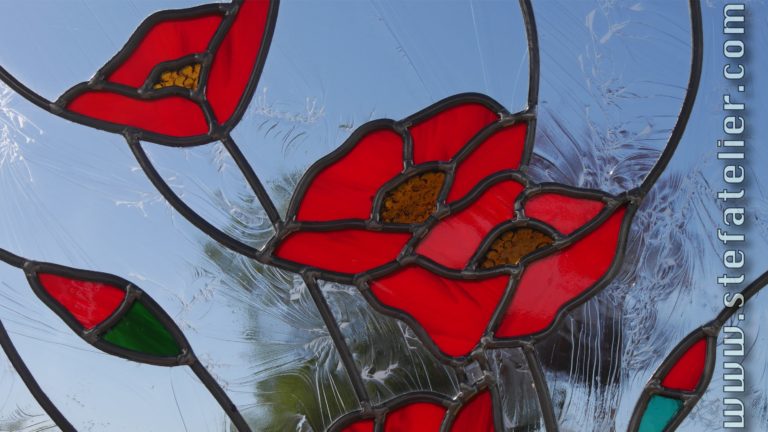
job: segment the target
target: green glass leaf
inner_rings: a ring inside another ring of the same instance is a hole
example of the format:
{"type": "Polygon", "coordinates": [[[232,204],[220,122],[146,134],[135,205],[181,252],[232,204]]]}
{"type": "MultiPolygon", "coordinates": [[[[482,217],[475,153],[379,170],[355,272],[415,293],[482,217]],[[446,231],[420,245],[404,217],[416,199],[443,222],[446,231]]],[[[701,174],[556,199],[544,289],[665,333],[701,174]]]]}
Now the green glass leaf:
{"type": "Polygon", "coordinates": [[[140,302],[135,301],[123,318],[103,336],[104,340],[112,344],[129,350],[151,355],[167,357],[179,356],[181,350],[176,340],[164,325],[140,302]]]}
{"type": "Polygon", "coordinates": [[[661,432],[674,418],[681,409],[683,405],[682,401],[664,396],[654,395],[650,399],[647,407],[643,415],[639,428],[639,432],[661,432]]]}

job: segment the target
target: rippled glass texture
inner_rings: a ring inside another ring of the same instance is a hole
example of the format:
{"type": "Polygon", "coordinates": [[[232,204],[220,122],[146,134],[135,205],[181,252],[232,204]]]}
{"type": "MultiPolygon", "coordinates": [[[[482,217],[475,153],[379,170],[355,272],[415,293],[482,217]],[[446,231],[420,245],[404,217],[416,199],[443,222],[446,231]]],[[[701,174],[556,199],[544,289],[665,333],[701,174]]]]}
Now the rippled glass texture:
{"type": "MultiPolygon", "coordinates": [[[[17,352],[0,355],[0,430],[39,431],[56,428],[52,405],[80,431],[393,431],[439,429],[454,431],[626,430],[649,382],[681,340],[714,319],[722,308],[722,291],[711,270],[722,263],[714,228],[722,213],[711,186],[721,181],[712,138],[721,135],[722,6],[713,1],[619,0],[279,1],[140,0],[123,2],[34,0],[0,3],[0,144],[0,249],[0,318],[17,352]],[[126,280],[126,292],[41,275],[40,283],[54,301],[44,302],[30,287],[30,269],[42,261],[126,280]],[[155,357],[114,356],[88,331],[107,321],[106,342],[155,357]],[[166,10],[194,7],[188,15],[162,15],[166,10]],[[49,402],[24,383],[31,375],[49,402]],[[695,66],[697,48],[704,48],[701,69],[695,66]],[[695,38],[699,13],[703,22],[701,39],[695,38]],[[691,75],[701,76],[698,88],[689,88],[691,75]]],[[[692,347],[663,379],[665,388],[691,392],[710,368],[712,382],[677,430],[718,430],[724,382],[722,360],[708,367],[703,344],[692,347]]],[[[766,372],[765,293],[748,303],[742,325],[754,339],[747,364],[754,378],[766,372]]],[[[639,429],[663,428],[681,409],[677,396],[651,395],[639,429]]],[[[768,228],[756,217],[746,252],[756,260],[744,271],[749,282],[765,270],[768,228]]],[[[768,423],[768,392],[765,382],[751,377],[747,394],[752,425],[768,423]]],[[[751,165],[768,164],[768,150],[752,147],[751,165]]],[[[767,210],[761,187],[752,187],[755,212],[767,210]]],[[[764,51],[752,53],[754,69],[768,64],[764,51]]],[[[766,40],[767,29],[754,25],[752,40],[766,40]]],[[[768,180],[761,170],[752,170],[753,186],[768,180]]],[[[756,79],[752,94],[766,96],[768,88],[756,79]]],[[[766,12],[766,5],[754,1],[752,17],[766,12]]],[[[753,136],[764,134],[765,125],[755,125],[753,136]]]]}

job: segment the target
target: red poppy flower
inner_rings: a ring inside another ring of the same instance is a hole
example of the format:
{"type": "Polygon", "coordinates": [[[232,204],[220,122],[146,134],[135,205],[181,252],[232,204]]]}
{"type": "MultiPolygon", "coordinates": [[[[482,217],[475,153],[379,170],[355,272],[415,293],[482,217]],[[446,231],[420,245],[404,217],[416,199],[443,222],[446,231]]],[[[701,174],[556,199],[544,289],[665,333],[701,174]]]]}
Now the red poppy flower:
{"type": "Polygon", "coordinates": [[[464,94],[443,101],[400,122],[378,121],[363,126],[341,148],[315,164],[302,180],[290,208],[286,233],[272,244],[274,259],[286,265],[323,271],[324,277],[357,283],[379,309],[416,323],[442,352],[450,356],[466,356],[490,330],[499,338],[520,338],[542,333],[551,326],[561,310],[588,296],[611,269],[628,212],[628,199],[590,190],[583,190],[552,184],[533,184],[524,173],[530,150],[529,115],[510,116],[495,102],[480,95],[464,94]]]}
{"type": "Polygon", "coordinates": [[[161,11],[147,18],[139,27],[121,51],[99,70],[91,80],[72,87],[56,102],[58,113],[74,121],[114,132],[134,131],[142,139],[176,145],[200,144],[224,135],[239,120],[253,93],[267,53],[277,9],[277,0],[236,0],[228,4],[210,4],[187,9],[161,11]]]}
{"type": "Polygon", "coordinates": [[[458,410],[455,415],[449,412],[445,405],[431,398],[397,407],[388,412],[380,421],[383,425],[381,429],[376,429],[375,420],[369,419],[342,421],[347,424],[341,428],[341,432],[372,432],[376,430],[387,432],[439,432],[444,422],[448,421],[448,432],[491,432],[495,431],[491,394],[486,389],[473,397],[458,410]]]}

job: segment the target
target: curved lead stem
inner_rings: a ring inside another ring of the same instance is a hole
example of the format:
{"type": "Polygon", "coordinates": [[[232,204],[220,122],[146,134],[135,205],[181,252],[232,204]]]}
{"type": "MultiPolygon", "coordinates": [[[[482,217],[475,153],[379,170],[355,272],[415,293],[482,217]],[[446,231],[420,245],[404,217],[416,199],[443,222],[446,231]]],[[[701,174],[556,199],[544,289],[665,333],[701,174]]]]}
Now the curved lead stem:
{"type": "Polygon", "coordinates": [[[251,432],[252,430],[240,413],[238,409],[221,387],[215,379],[211,376],[209,371],[201,364],[197,358],[190,364],[190,368],[206,387],[228,416],[239,432],[251,432]]]}
{"type": "Polygon", "coordinates": [[[58,409],[48,397],[36,381],[19,354],[12,342],[9,335],[0,321],[0,345],[14,368],[32,395],[59,428],[64,432],[76,432],[75,428],[58,409]]]}
{"type": "Polygon", "coordinates": [[[558,426],[547,384],[536,353],[532,345],[527,344],[522,348],[535,386],[535,390],[538,397],[540,408],[547,432],[558,432],[558,426]]]}
{"type": "Polygon", "coordinates": [[[525,24],[528,42],[529,66],[529,78],[528,111],[535,113],[538,104],[539,92],[540,70],[540,63],[538,37],[538,33],[531,0],[520,0],[520,6],[522,11],[525,24]]]}
{"type": "Polygon", "coordinates": [[[719,330],[733,315],[738,310],[745,305],[748,301],[768,284],[768,271],[766,271],[757,278],[738,294],[742,299],[741,305],[730,307],[725,307],[718,315],[713,322],[713,325],[719,330]]]}
{"type": "Polygon", "coordinates": [[[326,326],[343,363],[351,382],[356,395],[364,411],[368,408],[370,399],[366,389],[362,380],[361,374],[347,345],[341,332],[338,324],[331,311],[329,306],[318,285],[314,277],[306,275],[303,275],[304,280],[316,306],[326,326]]]}
{"type": "Polygon", "coordinates": [[[715,319],[695,330],[679,343],[659,366],[644,388],[635,407],[629,423],[628,431],[633,432],[640,430],[647,413],[649,402],[652,397],[660,396],[673,399],[681,403],[680,407],[670,418],[663,430],[670,432],[675,431],[678,427],[691,412],[707,390],[709,386],[715,369],[717,340],[722,329],[734,313],[746,305],[749,300],[768,284],[768,271],[766,271],[744,289],[735,295],[740,297],[740,305],[735,302],[733,306],[726,306],[715,319]],[[693,344],[701,340],[706,340],[706,355],[705,360],[698,383],[694,388],[678,388],[665,386],[663,380],[690,350],[693,344]]]}
{"type": "Polygon", "coordinates": [[[668,165],[676,149],[682,138],[692,111],[701,79],[703,59],[703,32],[700,0],[689,0],[689,4],[691,24],[691,64],[689,80],[687,90],[679,116],[670,136],[666,147],[658,160],[639,188],[642,197],[648,193],[653,185],[668,165]]]}
{"type": "MultiPolygon", "coordinates": [[[[77,432],[74,427],[58,409],[45,393],[35,379],[19,354],[2,322],[0,322],[0,345],[14,368],[35,399],[38,403],[54,422],[63,432],[77,432]]],[[[14,267],[21,269],[24,265],[25,259],[0,248],[0,260],[14,267]]]]}
{"type": "Polygon", "coordinates": [[[227,235],[200,216],[183,201],[170,187],[155,168],[138,140],[134,137],[126,136],[126,140],[137,161],[147,177],[153,185],[175,210],[179,212],[182,216],[196,227],[226,247],[236,252],[261,261],[262,252],[254,248],[240,242],[227,235]]]}
{"type": "Polygon", "coordinates": [[[261,204],[270,220],[277,230],[282,222],[281,216],[272,200],[269,196],[264,186],[231,136],[228,135],[221,139],[222,143],[236,163],[261,204]]]}

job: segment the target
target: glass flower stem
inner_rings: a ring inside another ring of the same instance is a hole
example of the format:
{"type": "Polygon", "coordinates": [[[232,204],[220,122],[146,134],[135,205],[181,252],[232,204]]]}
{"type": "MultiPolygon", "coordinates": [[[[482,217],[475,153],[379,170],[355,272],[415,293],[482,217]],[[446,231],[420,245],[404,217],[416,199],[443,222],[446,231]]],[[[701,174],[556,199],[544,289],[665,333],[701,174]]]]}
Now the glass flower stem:
{"type": "Polygon", "coordinates": [[[247,182],[252,189],[270,220],[277,230],[282,222],[280,214],[270,197],[266,189],[243,154],[240,150],[236,143],[230,135],[227,135],[220,140],[241,171],[247,182]]]}
{"type": "Polygon", "coordinates": [[[362,379],[362,375],[355,362],[352,354],[339,327],[338,323],[334,317],[326,300],[316,280],[313,276],[303,275],[304,280],[308,290],[327,328],[349,377],[356,395],[364,410],[368,407],[370,399],[362,379]]]}
{"type": "MultiPolygon", "coordinates": [[[[63,432],[74,432],[77,431],[50,399],[39,385],[16,349],[4,325],[0,321],[0,344],[8,359],[32,395],[38,403],[54,422],[63,432]]],[[[22,269],[25,262],[25,259],[0,248],[0,260],[16,268],[22,269]]]]}
{"type": "Polygon", "coordinates": [[[199,360],[195,357],[193,361],[189,366],[193,372],[200,380],[219,404],[230,419],[239,432],[251,432],[251,429],[236,406],[216,380],[213,377],[205,366],[201,364],[199,360]]]}
{"type": "MultiPolygon", "coordinates": [[[[0,345],[14,368],[39,404],[63,432],[72,432],[77,431],[47,396],[35,379],[13,344],[9,335],[0,321],[0,345]]],[[[231,400],[220,385],[195,355],[184,339],[183,344],[187,354],[166,366],[188,365],[221,407],[239,432],[251,432],[251,429],[236,406],[231,400]]],[[[34,263],[0,248],[0,261],[4,262],[21,270],[29,269],[34,263]]],[[[163,311],[161,318],[166,326],[176,326],[163,311]]],[[[137,353],[135,357],[123,357],[143,364],[142,358],[137,353]]],[[[145,293],[143,301],[154,303],[145,293]]],[[[135,287],[128,287],[129,295],[132,290],[141,290],[135,287]]]]}
{"type": "Polygon", "coordinates": [[[143,149],[140,141],[134,136],[126,135],[126,140],[137,161],[142,169],[153,185],[169,204],[186,219],[196,227],[226,247],[241,254],[248,256],[263,262],[263,255],[261,251],[250,246],[244,244],[225,234],[209,222],[200,216],[181,199],[165,181],[154,166],[147,154],[143,149]]]}
{"type": "Polygon", "coordinates": [[[76,432],[75,428],[59,410],[46,394],[35,379],[13,344],[9,335],[2,323],[0,321],[0,345],[5,353],[10,362],[32,395],[38,403],[62,432],[76,432]]]}
{"type": "Polygon", "coordinates": [[[534,384],[546,430],[548,432],[555,432],[559,431],[552,401],[543,371],[539,362],[538,356],[533,345],[527,344],[523,346],[523,350],[534,384]]]}

